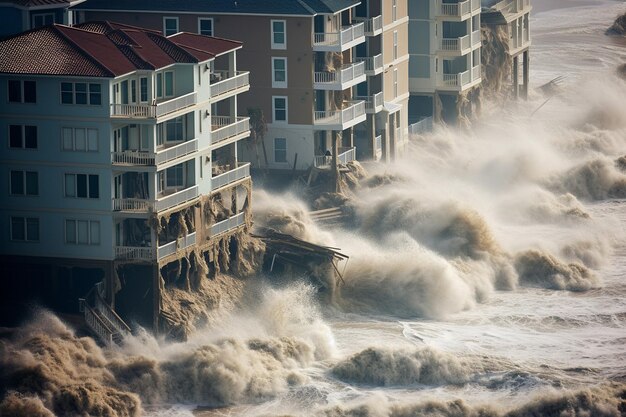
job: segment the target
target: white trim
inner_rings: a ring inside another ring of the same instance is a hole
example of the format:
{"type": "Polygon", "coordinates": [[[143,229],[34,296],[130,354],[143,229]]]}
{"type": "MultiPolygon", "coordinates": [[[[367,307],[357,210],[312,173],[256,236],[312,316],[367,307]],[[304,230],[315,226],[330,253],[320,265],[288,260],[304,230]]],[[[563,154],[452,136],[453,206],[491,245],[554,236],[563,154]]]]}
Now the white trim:
{"type": "Polygon", "coordinates": [[[270,33],[271,49],[284,50],[288,49],[287,48],[287,27],[286,20],[272,19],[270,22],[270,33]],[[277,22],[281,22],[283,23],[284,31],[284,43],[274,43],[274,23],[277,22]]]}
{"type": "Polygon", "coordinates": [[[287,159],[288,153],[288,139],[285,137],[275,137],[272,142],[273,148],[273,162],[276,164],[289,164],[288,157],[287,159]],[[283,161],[278,161],[276,158],[276,150],[280,151],[284,151],[285,153],[285,160],[283,161]],[[283,149],[277,149],[276,147],[276,140],[278,139],[283,139],[285,143],[285,148],[283,149]]]}
{"type": "Polygon", "coordinates": [[[204,35],[207,36],[215,36],[215,33],[214,18],[210,17],[198,17],[198,34],[201,34],[202,36],[201,29],[201,22],[204,21],[210,21],[211,23],[211,34],[209,35],[204,35]]]}
{"type": "Polygon", "coordinates": [[[167,37],[175,34],[180,32],[179,19],[177,16],[163,16],[163,22],[162,20],[163,26],[163,35],[167,37]],[[174,19],[176,22],[176,31],[173,33],[169,35],[167,34],[166,25],[166,21],[170,19],[174,19]]]}
{"type": "Polygon", "coordinates": [[[272,122],[278,124],[288,124],[288,97],[286,96],[272,96],[272,122]],[[275,103],[276,99],[281,99],[281,98],[285,100],[285,120],[276,120],[276,110],[275,103]]]}
{"type": "Polygon", "coordinates": [[[272,83],[272,88],[288,88],[288,78],[287,57],[271,57],[272,83]],[[275,60],[281,60],[284,62],[284,66],[285,80],[283,81],[276,81],[275,76],[275,60]]]}

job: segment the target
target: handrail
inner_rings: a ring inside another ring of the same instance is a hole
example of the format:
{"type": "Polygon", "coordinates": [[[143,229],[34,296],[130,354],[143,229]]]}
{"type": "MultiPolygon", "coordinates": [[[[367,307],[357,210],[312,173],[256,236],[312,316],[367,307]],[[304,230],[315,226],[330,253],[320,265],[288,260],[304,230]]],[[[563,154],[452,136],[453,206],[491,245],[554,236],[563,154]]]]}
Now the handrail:
{"type": "Polygon", "coordinates": [[[165,163],[187,155],[196,152],[198,149],[198,142],[197,138],[192,140],[186,141],[174,146],[157,151],[155,160],[157,165],[165,163]]]}
{"type": "Polygon", "coordinates": [[[325,124],[346,123],[365,113],[365,101],[356,101],[354,102],[348,102],[349,105],[342,109],[337,110],[317,111],[314,112],[314,122],[321,124],[325,124]]]}
{"type": "Polygon", "coordinates": [[[130,333],[131,329],[108,304],[104,301],[100,295],[96,292],[95,298],[96,302],[96,307],[113,325],[118,327],[117,331],[118,330],[123,331],[130,333]]]}
{"type": "MultiPolygon", "coordinates": [[[[237,71],[235,75],[215,83],[210,84],[210,89],[211,99],[214,100],[222,95],[246,86],[249,86],[249,71],[237,71]]],[[[230,72],[226,71],[216,71],[215,73],[230,75],[230,72]]]]}
{"type": "Polygon", "coordinates": [[[314,46],[342,46],[357,39],[357,38],[365,36],[365,30],[364,23],[360,22],[344,28],[339,32],[326,32],[314,33],[313,38],[313,42],[314,46]]]}
{"type": "Polygon", "coordinates": [[[240,213],[222,221],[215,224],[211,226],[211,236],[215,236],[224,233],[241,225],[245,223],[245,212],[240,213]]]}
{"type": "Polygon", "coordinates": [[[156,104],[156,110],[155,112],[156,118],[193,105],[196,104],[197,96],[197,92],[192,92],[179,97],[178,97],[162,102],[156,104]]]}
{"type": "Polygon", "coordinates": [[[365,71],[375,72],[375,71],[383,69],[383,59],[382,54],[378,54],[372,57],[356,57],[355,60],[357,62],[365,62],[365,71]]]}
{"type": "Polygon", "coordinates": [[[140,165],[154,165],[155,158],[155,154],[151,152],[143,151],[127,150],[122,151],[112,152],[112,163],[115,164],[140,165]]]}
{"type": "Polygon", "coordinates": [[[212,192],[213,192],[227,185],[249,176],[250,176],[250,165],[251,164],[247,163],[235,169],[226,172],[211,178],[211,188],[212,192]]]}
{"type": "Polygon", "coordinates": [[[178,250],[182,250],[196,244],[196,232],[192,232],[173,241],[165,244],[157,248],[157,258],[160,259],[173,254],[177,252],[178,250]]]}
{"type": "Polygon", "coordinates": [[[122,246],[115,246],[115,259],[140,260],[151,260],[155,259],[155,255],[154,248],[150,247],[144,247],[122,246]]]}
{"type": "Polygon", "coordinates": [[[153,203],[150,201],[145,199],[131,198],[112,198],[113,206],[113,211],[148,211],[153,209],[153,203]]]}
{"type": "Polygon", "coordinates": [[[198,186],[197,185],[187,188],[170,195],[161,198],[156,201],[155,208],[157,212],[165,210],[190,200],[192,200],[198,197],[198,186]]]}
{"type": "Polygon", "coordinates": [[[356,62],[355,63],[343,65],[339,71],[317,72],[314,73],[314,83],[337,83],[342,84],[347,83],[365,74],[365,62],[356,62]]]}
{"type": "Polygon", "coordinates": [[[433,127],[433,117],[427,117],[417,122],[409,125],[409,134],[413,135],[425,133],[431,131],[433,127]]]}
{"type": "Polygon", "coordinates": [[[250,131],[249,122],[250,118],[248,117],[213,116],[212,121],[212,126],[220,126],[211,132],[211,144],[213,145],[225,140],[250,131]]]}
{"type": "Polygon", "coordinates": [[[85,299],[78,299],[82,306],[84,313],[85,320],[89,327],[97,334],[99,338],[103,341],[110,347],[113,343],[113,335],[114,333],[106,324],[95,312],[85,299]]]}

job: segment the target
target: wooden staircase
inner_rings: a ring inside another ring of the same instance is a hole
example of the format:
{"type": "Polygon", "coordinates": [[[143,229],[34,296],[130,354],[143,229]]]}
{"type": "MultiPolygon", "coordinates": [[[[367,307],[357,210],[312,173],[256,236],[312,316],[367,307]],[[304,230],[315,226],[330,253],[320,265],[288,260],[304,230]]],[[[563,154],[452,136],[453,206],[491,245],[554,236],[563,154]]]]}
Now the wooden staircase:
{"type": "Polygon", "coordinates": [[[114,344],[119,345],[121,344],[125,336],[129,335],[131,331],[129,327],[106,302],[102,296],[103,283],[101,282],[95,285],[84,298],[79,298],[79,310],[84,313],[85,322],[91,330],[105,345],[110,346],[114,344]]]}

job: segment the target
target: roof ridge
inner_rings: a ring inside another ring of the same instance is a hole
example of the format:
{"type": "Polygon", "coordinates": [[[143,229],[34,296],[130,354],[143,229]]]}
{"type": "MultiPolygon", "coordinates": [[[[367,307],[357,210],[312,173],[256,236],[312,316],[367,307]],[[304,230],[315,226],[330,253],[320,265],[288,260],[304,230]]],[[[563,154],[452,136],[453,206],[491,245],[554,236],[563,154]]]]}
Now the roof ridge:
{"type": "MultiPolygon", "coordinates": [[[[163,35],[151,32],[147,32],[146,35],[147,36],[156,43],[157,39],[160,43],[164,41],[168,44],[172,46],[180,53],[184,55],[193,62],[197,63],[198,59],[188,52],[183,48],[163,35]]],[[[163,51],[165,53],[171,58],[176,61],[176,57],[171,54],[168,50],[157,44],[163,51]]]]}
{"type": "Polygon", "coordinates": [[[306,9],[310,12],[315,15],[319,14],[309,6],[305,1],[301,0],[295,0],[299,3],[306,9]]]}
{"type": "Polygon", "coordinates": [[[192,35],[198,37],[205,37],[220,40],[238,44],[243,45],[243,42],[237,40],[220,37],[214,36],[204,35],[196,33],[183,31],[182,32],[178,32],[170,37],[170,38],[174,38],[179,35],[183,34],[188,35],[192,35]]]}
{"type": "Polygon", "coordinates": [[[98,33],[77,28],[74,28],[63,25],[55,24],[50,25],[54,30],[68,42],[72,44],[82,55],[108,73],[110,77],[115,77],[115,73],[105,65],[96,59],[65,34],[60,28],[62,27],[66,29],[78,30],[95,35],[99,35],[98,33]]]}

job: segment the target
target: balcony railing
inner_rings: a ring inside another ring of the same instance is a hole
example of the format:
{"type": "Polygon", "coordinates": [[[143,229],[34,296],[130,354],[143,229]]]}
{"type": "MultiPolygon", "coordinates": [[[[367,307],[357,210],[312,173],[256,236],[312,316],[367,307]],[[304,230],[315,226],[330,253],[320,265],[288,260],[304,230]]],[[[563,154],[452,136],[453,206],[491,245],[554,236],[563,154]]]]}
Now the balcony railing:
{"type": "Polygon", "coordinates": [[[125,150],[127,151],[112,152],[112,163],[122,165],[135,165],[150,166],[155,164],[155,154],[150,152],[141,151],[125,150]]]}
{"type": "Polygon", "coordinates": [[[341,67],[339,71],[331,72],[314,72],[314,78],[315,88],[320,89],[324,88],[336,90],[342,90],[358,83],[365,81],[365,62],[358,62],[356,63],[348,64],[341,67]]]}
{"type": "Polygon", "coordinates": [[[242,212],[240,213],[220,222],[217,223],[211,226],[211,235],[215,236],[229,231],[244,224],[245,222],[245,213],[242,212]]]}
{"type": "MultiPolygon", "coordinates": [[[[337,157],[338,161],[337,162],[344,165],[351,161],[354,161],[356,158],[356,147],[351,147],[349,148],[339,148],[339,153],[337,157]]],[[[332,163],[332,156],[326,155],[316,155],[314,158],[314,166],[317,168],[327,168],[331,167],[332,163]]]]}
{"type": "Polygon", "coordinates": [[[160,198],[156,201],[155,208],[157,212],[169,209],[178,205],[194,199],[198,197],[198,186],[194,186],[185,189],[165,197],[160,198]]]}
{"type": "Polygon", "coordinates": [[[475,81],[481,78],[481,66],[479,65],[475,66],[474,66],[471,71],[472,73],[472,81],[475,81]]]}
{"type": "Polygon", "coordinates": [[[228,171],[224,173],[211,178],[211,187],[212,191],[215,191],[230,184],[250,176],[250,165],[251,164],[247,163],[233,170],[228,171]]]}
{"type": "Polygon", "coordinates": [[[375,75],[380,73],[383,69],[383,59],[382,54],[378,54],[372,57],[356,57],[355,60],[357,62],[365,62],[365,70],[366,74],[371,75],[375,75]]]}
{"type": "Polygon", "coordinates": [[[440,16],[460,17],[470,13],[476,11],[480,10],[481,6],[481,0],[467,0],[462,2],[456,3],[439,3],[438,14],[440,16]]]}
{"type": "Polygon", "coordinates": [[[147,260],[147,261],[155,259],[156,255],[154,248],[150,247],[142,247],[120,246],[115,246],[115,259],[132,260],[147,260]]]}
{"type": "Polygon", "coordinates": [[[353,45],[356,42],[360,40],[364,41],[365,32],[364,23],[360,22],[344,28],[339,32],[317,33],[313,34],[313,44],[314,50],[333,50],[342,51],[353,45]]]}
{"type": "Polygon", "coordinates": [[[237,71],[235,75],[232,77],[228,71],[216,71],[213,75],[221,80],[210,85],[211,100],[216,101],[236,93],[241,89],[249,89],[249,71],[237,71]]]}
{"type": "Polygon", "coordinates": [[[384,104],[384,100],[383,93],[379,92],[371,96],[357,96],[353,98],[356,100],[365,101],[365,109],[367,113],[375,113],[381,110],[384,104]]]}
{"type": "Polygon", "coordinates": [[[314,124],[323,126],[330,125],[345,125],[355,121],[358,118],[365,115],[365,102],[363,101],[346,102],[347,106],[340,110],[314,111],[314,124]]]}
{"type": "Polygon", "coordinates": [[[502,0],[494,5],[493,9],[500,11],[504,13],[518,13],[530,7],[530,0],[502,0]]]}
{"type": "Polygon", "coordinates": [[[426,133],[432,131],[433,125],[433,117],[428,117],[410,125],[409,126],[409,135],[417,135],[426,133]]]}
{"type": "Polygon", "coordinates": [[[165,244],[157,248],[157,258],[160,259],[173,254],[180,250],[183,250],[196,244],[196,232],[193,232],[185,236],[181,237],[174,241],[165,244]]]}
{"type": "Polygon", "coordinates": [[[197,96],[198,95],[194,92],[188,94],[152,105],[144,104],[111,104],[111,117],[136,118],[151,118],[160,117],[165,115],[196,104],[197,96]]]}
{"type": "Polygon", "coordinates": [[[376,36],[382,33],[383,23],[381,15],[369,18],[361,17],[355,17],[355,21],[363,22],[364,26],[364,32],[366,36],[376,36]]]}
{"type": "Polygon", "coordinates": [[[214,145],[220,142],[237,136],[244,133],[249,133],[250,128],[249,125],[249,117],[213,116],[211,121],[213,129],[214,129],[211,134],[211,144],[214,145]]]}
{"type": "Polygon", "coordinates": [[[132,198],[113,198],[113,211],[126,211],[147,212],[153,210],[154,205],[152,201],[144,199],[132,198]]]}
{"type": "Polygon", "coordinates": [[[165,149],[158,151],[156,155],[156,164],[162,164],[167,162],[172,161],[189,154],[196,152],[198,149],[198,139],[193,139],[165,149]]]}
{"type": "Polygon", "coordinates": [[[474,48],[478,46],[480,46],[482,40],[481,38],[481,34],[480,30],[477,30],[471,33],[471,44],[472,48],[474,48]]]}
{"type": "Polygon", "coordinates": [[[443,51],[452,51],[459,52],[465,49],[470,48],[471,44],[470,34],[462,37],[456,38],[445,38],[441,39],[440,48],[443,51]]]}
{"type": "Polygon", "coordinates": [[[443,74],[443,85],[449,87],[461,87],[471,82],[471,73],[469,70],[458,74],[443,74]]]}

